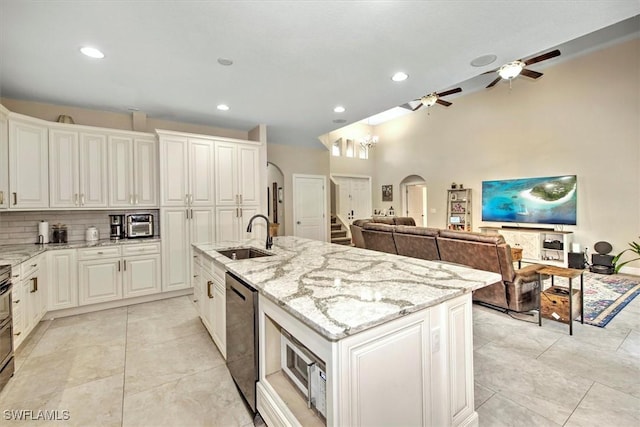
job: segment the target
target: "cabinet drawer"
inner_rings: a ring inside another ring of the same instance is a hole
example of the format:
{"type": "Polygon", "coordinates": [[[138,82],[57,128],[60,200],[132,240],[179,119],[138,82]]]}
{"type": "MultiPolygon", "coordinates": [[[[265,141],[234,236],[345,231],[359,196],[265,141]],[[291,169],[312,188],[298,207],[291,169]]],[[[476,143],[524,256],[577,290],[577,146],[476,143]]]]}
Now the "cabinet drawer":
{"type": "Polygon", "coordinates": [[[128,256],[146,254],[151,254],[160,253],[160,243],[152,243],[146,244],[126,245],[122,247],[122,252],[123,256],[128,256]]]}
{"type": "Polygon", "coordinates": [[[226,268],[221,264],[212,260],[213,273],[214,277],[219,279],[224,285],[225,282],[225,278],[226,268]]]}
{"type": "MultiPolygon", "coordinates": [[[[16,270],[20,274],[20,278],[28,276],[35,270],[39,267],[42,262],[42,256],[38,255],[22,263],[20,269],[16,270]]],[[[16,271],[13,272],[15,280],[19,277],[15,277],[16,271]]]]}
{"type": "Polygon", "coordinates": [[[120,248],[116,246],[110,247],[88,248],[78,250],[78,259],[80,260],[97,259],[115,257],[119,257],[121,253],[120,248]]]}

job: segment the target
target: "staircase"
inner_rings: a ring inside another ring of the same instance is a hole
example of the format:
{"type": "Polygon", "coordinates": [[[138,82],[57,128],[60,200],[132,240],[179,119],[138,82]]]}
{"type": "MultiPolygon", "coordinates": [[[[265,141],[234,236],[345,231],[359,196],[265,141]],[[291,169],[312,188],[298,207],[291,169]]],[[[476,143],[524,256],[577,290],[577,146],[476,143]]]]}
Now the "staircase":
{"type": "Polygon", "coordinates": [[[341,223],[338,223],[336,216],[331,216],[331,243],[339,244],[344,245],[351,245],[351,239],[347,235],[347,231],[343,227],[341,223]]]}

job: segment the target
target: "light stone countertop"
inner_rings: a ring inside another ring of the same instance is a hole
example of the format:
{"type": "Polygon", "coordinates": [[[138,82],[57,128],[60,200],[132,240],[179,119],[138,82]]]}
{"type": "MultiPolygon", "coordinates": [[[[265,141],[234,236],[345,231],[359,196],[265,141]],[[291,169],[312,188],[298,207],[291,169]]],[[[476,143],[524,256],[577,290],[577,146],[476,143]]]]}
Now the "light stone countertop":
{"type": "Polygon", "coordinates": [[[15,267],[35,256],[46,251],[52,250],[71,249],[78,249],[94,247],[100,247],[118,245],[139,244],[161,242],[161,238],[149,238],[123,239],[118,240],[102,239],[94,242],[78,241],[65,243],[37,244],[22,244],[0,245],[0,265],[10,264],[15,267]]]}
{"type": "Polygon", "coordinates": [[[232,260],[216,252],[217,249],[249,246],[264,250],[264,241],[250,240],[239,242],[218,242],[210,244],[193,244],[195,248],[224,265],[226,269],[257,289],[259,293],[279,305],[289,313],[330,341],[335,341],[410,313],[415,312],[500,281],[502,277],[498,274],[445,263],[424,260],[295,237],[275,237],[271,252],[275,256],[238,260],[232,260]]]}

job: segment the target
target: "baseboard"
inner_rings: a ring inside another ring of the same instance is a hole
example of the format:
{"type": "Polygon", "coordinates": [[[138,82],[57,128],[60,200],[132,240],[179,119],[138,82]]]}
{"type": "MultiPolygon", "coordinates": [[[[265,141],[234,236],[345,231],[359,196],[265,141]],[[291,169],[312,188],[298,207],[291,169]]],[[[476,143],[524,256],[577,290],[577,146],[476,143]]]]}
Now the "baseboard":
{"type": "Polygon", "coordinates": [[[635,275],[640,276],[640,268],[636,267],[631,267],[625,266],[624,268],[623,266],[619,272],[620,273],[624,274],[635,275]]]}
{"type": "Polygon", "coordinates": [[[43,316],[43,320],[47,320],[98,311],[132,305],[160,300],[186,295],[193,294],[193,287],[185,289],[149,295],[112,301],[101,303],[82,306],[59,310],[49,311],[43,316]]]}

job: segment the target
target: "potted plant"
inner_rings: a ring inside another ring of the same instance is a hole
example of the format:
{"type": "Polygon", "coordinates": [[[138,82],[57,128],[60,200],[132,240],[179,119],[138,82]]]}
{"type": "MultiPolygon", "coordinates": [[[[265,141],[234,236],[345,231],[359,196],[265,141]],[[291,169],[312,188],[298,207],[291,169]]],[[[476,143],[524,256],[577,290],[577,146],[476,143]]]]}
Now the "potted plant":
{"type": "Polygon", "coordinates": [[[615,273],[618,273],[621,268],[625,265],[636,260],[640,260],[640,244],[636,242],[629,243],[630,248],[624,250],[614,257],[613,262],[615,266],[615,273]],[[638,255],[638,257],[630,260],[625,261],[619,264],[618,262],[621,256],[628,251],[630,251],[638,255]]]}

